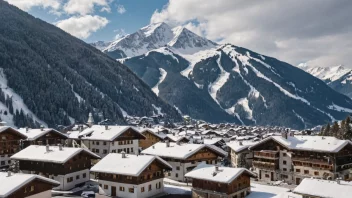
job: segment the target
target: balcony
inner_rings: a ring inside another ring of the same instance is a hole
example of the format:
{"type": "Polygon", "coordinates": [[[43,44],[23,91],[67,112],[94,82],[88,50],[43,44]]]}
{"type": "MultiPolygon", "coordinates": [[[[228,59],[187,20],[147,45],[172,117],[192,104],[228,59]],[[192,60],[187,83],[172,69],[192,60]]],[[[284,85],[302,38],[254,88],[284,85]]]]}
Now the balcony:
{"type": "Polygon", "coordinates": [[[273,162],[257,161],[253,161],[252,164],[253,162],[253,166],[260,169],[273,170],[279,169],[279,167],[278,163],[273,162]]]}
{"type": "Polygon", "coordinates": [[[255,158],[270,159],[279,159],[279,152],[277,151],[263,150],[261,151],[256,151],[254,152],[254,156],[255,158]]]}

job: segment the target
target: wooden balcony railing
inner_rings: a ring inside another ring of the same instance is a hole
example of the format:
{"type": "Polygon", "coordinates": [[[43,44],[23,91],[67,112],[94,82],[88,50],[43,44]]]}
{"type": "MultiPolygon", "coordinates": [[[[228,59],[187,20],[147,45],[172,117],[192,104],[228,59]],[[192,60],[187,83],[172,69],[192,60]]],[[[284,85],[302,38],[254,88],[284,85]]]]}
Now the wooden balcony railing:
{"type": "Polygon", "coordinates": [[[254,153],[254,157],[257,158],[272,159],[278,159],[279,157],[279,153],[274,151],[255,151],[254,153]]]}
{"type": "Polygon", "coordinates": [[[252,162],[254,167],[262,169],[273,170],[274,170],[279,168],[278,163],[274,163],[261,161],[254,161],[252,162]]]}

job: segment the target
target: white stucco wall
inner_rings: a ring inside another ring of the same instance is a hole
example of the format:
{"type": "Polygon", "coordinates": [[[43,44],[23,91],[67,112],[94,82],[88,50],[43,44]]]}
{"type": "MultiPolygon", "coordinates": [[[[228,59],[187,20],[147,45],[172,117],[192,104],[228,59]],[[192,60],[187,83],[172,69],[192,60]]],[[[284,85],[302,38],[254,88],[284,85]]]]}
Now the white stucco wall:
{"type": "Polygon", "coordinates": [[[9,166],[11,163],[9,163],[10,157],[6,154],[4,155],[0,155],[0,168],[3,167],[9,166]],[[1,165],[2,163],[1,162],[5,163],[3,164],[5,165],[1,165]]]}
{"type": "Polygon", "coordinates": [[[115,186],[116,188],[116,196],[118,197],[133,198],[144,198],[153,196],[161,193],[164,191],[163,178],[159,179],[158,179],[138,185],[129,184],[113,182],[109,181],[102,180],[98,180],[98,183],[102,185],[101,189],[102,189],[103,192],[99,192],[99,194],[109,196],[111,195],[111,186],[115,186]],[[129,188],[134,188],[134,193],[129,193],[129,188]],[[161,184],[159,189],[156,188],[156,184],[160,183],[161,184]],[[153,190],[149,191],[148,190],[148,186],[151,185],[153,190]],[[124,187],[126,191],[120,191],[120,187],[124,187]],[[104,185],[108,185],[108,189],[104,189],[104,185]],[[144,192],[140,192],[142,187],[144,187],[144,192]]]}
{"type": "Polygon", "coordinates": [[[89,169],[86,169],[81,171],[70,173],[70,174],[54,176],[50,176],[49,178],[53,179],[59,182],[60,182],[60,186],[59,186],[53,189],[62,190],[69,190],[75,187],[75,185],[86,182],[90,180],[90,176],[89,169]],[[66,179],[71,177],[73,177],[73,181],[68,183],[66,179]],[[86,178],[83,178],[83,174],[86,173],[86,178]],[[79,175],[79,179],[76,179],[76,176],[79,175]]]}

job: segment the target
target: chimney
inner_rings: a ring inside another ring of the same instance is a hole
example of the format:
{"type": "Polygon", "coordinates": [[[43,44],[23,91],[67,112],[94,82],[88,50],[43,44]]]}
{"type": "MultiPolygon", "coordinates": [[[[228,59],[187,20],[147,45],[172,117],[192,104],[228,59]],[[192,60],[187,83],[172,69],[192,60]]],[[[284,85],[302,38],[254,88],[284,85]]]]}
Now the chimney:
{"type": "Polygon", "coordinates": [[[181,142],[179,141],[176,142],[177,145],[181,145],[181,142]]]}
{"type": "Polygon", "coordinates": [[[40,130],[43,131],[44,130],[44,126],[42,125],[40,125],[40,130]]]}
{"type": "Polygon", "coordinates": [[[29,129],[28,125],[26,128],[26,133],[28,133],[29,129]]]}
{"type": "Polygon", "coordinates": [[[10,177],[11,175],[11,171],[8,171],[7,173],[7,177],[10,177]]]}
{"type": "Polygon", "coordinates": [[[108,130],[108,125],[105,125],[105,130],[108,130]]]}
{"type": "Polygon", "coordinates": [[[170,143],[169,140],[166,140],[166,147],[170,147],[170,143]]]}
{"type": "Polygon", "coordinates": [[[153,144],[152,148],[155,149],[155,146],[153,144]]]}
{"type": "Polygon", "coordinates": [[[219,166],[217,164],[215,167],[215,171],[219,171],[219,166]]]}
{"type": "Polygon", "coordinates": [[[122,154],[122,158],[126,158],[126,154],[123,150],[121,153],[122,154]]]}
{"type": "Polygon", "coordinates": [[[289,138],[287,137],[288,135],[286,131],[283,131],[282,133],[282,137],[285,139],[289,138]]]}
{"type": "Polygon", "coordinates": [[[239,145],[242,146],[243,146],[243,145],[242,141],[239,141],[239,145]]]}
{"type": "Polygon", "coordinates": [[[59,146],[59,150],[62,151],[63,149],[63,148],[62,144],[57,145],[59,146]]]}
{"type": "Polygon", "coordinates": [[[83,125],[79,125],[78,128],[79,128],[79,132],[82,132],[83,130],[83,125]]]}
{"type": "Polygon", "coordinates": [[[46,145],[46,151],[49,152],[50,150],[49,145],[46,145]]]}
{"type": "Polygon", "coordinates": [[[340,178],[337,178],[336,180],[337,184],[340,184],[340,178]]]}

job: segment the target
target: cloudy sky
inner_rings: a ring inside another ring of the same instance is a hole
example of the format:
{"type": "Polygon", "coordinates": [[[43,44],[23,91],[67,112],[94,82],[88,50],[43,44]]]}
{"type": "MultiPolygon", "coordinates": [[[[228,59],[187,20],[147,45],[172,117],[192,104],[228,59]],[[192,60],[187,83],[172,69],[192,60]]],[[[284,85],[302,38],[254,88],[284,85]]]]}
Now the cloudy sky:
{"type": "Polygon", "coordinates": [[[127,33],[131,33],[150,23],[164,21],[173,26],[184,25],[193,31],[210,39],[222,43],[229,43],[248,48],[254,51],[277,58],[295,65],[307,61],[309,65],[330,66],[342,64],[352,69],[352,52],[352,0],[301,0],[295,1],[285,0],[167,0],[29,0],[6,0],[35,16],[54,24],[75,36],[89,42],[100,40],[108,41],[127,33]]]}

